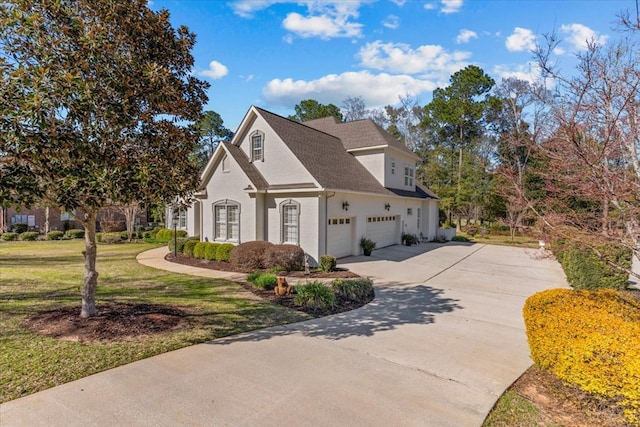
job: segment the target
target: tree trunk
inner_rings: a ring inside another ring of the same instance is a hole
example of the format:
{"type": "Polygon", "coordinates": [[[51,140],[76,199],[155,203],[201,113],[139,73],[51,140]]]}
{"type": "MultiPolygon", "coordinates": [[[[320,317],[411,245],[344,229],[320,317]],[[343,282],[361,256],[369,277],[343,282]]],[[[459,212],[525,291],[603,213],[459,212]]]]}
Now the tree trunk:
{"type": "Polygon", "coordinates": [[[97,254],[96,235],[96,212],[92,211],[86,214],[83,223],[85,230],[85,249],[83,253],[85,262],[84,277],[84,286],[82,292],[82,305],[80,317],[85,318],[96,316],[98,313],[96,307],[95,301],[97,286],[98,273],[96,270],[96,258],[97,254]]]}
{"type": "Polygon", "coordinates": [[[604,236],[608,236],[609,234],[609,202],[608,198],[603,199],[602,216],[602,229],[601,231],[604,236]]]}

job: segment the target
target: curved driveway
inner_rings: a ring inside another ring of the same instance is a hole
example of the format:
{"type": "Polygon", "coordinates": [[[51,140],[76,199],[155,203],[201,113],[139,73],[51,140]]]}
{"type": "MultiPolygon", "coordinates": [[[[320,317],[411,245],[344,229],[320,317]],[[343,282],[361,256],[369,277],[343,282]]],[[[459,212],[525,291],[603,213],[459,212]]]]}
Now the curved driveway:
{"type": "MultiPolygon", "coordinates": [[[[531,364],[521,312],[526,297],[542,289],[567,286],[561,268],[555,261],[540,257],[539,251],[507,247],[448,243],[444,245],[424,244],[411,247],[395,246],[374,251],[373,257],[353,257],[342,260],[341,265],[375,280],[376,300],[361,309],[329,317],[242,334],[156,356],[0,405],[1,426],[65,425],[144,426],[403,426],[480,426],[498,397],[531,364]]],[[[164,269],[161,250],[139,256],[142,263],[164,269]]]]}

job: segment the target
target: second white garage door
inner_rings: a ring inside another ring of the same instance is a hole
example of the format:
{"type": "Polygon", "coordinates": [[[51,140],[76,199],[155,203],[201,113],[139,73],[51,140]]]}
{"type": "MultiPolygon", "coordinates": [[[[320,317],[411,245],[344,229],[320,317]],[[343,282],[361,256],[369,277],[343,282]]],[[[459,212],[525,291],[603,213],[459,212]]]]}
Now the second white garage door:
{"type": "Polygon", "coordinates": [[[328,221],[328,253],[338,258],[352,255],[353,236],[352,229],[353,221],[349,218],[330,218],[328,221]]]}
{"type": "Polygon", "coordinates": [[[400,238],[399,233],[399,228],[397,220],[398,216],[373,216],[367,218],[366,231],[366,237],[376,242],[376,248],[380,248],[399,243],[400,238]]]}

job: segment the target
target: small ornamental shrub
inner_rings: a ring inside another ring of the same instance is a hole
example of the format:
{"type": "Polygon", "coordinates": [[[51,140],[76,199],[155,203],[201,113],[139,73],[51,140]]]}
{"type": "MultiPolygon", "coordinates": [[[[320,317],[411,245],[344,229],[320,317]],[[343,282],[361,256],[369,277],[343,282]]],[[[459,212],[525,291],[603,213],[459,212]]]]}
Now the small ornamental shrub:
{"type": "Polygon", "coordinates": [[[38,239],[39,233],[37,232],[28,232],[28,231],[19,234],[19,239],[23,241],[34,241],[38,239]]]}
{"type": "Polygon", "coordinates": [[[479,233],[480,229],[481,228],[477,225],[473,224],[469,225],[467,225],[463,230],[465,233],[472,237],[473,237],[479,233]]]}
{"type": "Polygon", "coordinates": [[[154,239],[157,237],[157,233],[162,230],[164,229],[157,227],[149,231],[149,237],[153,239],[154,239]]]}
{"type": "Polygon", "coordinates": [[[197,259],[204,259],[204,251],[208,242],[198,242],[195,246],[193,252],[193,257],[197,259]]]}
{"type": "Polygon", "coordinates": [[[193,258],[194,256],[194,249],[197,244],[200,243],[198,240],[189,240],[184,244],[183,249],[183,253],[185,256],[193,258]]]}
{"type": "Polygon", "coordinates": [[[84,238],[85,232],[83,229],[68,229],[64,234],[64,238],[71,239],[79,239],[84,238]]]}
{"type": "Polygon", "coordinates": [[[554,289],[537,293],[527,299],[523,312],[531,356],[536,365],[555,374],[559,378],[594,394],[620,401],[624,407],[627,418],[636,426],[640,421],[640,301],[628,293],[611,290],[588,291],[582,290],[554,289]]]}
{"type": "Polygon", "coordinates": [[[280,267],[287,271],[299,270],[303,268],[304,264],[304,251],[298,246],[287,244],[281,245],[272,245],[266,248],[263,257],[263,263],[264,268],[280,267]]]}
{"type": "Polygon", "coordinates": [[[18,238],[18,233],[12,232],[6,232],[8,233],[3,233],[1,237],[3,241],[10,241],[17,240],[18,238]]]}
{"type": "Polygon", "coordinates": [[[271,290],[275,288],[277,281],[277,276],[272,273],[253,273],[247,277],[247,280],[254,284],[258,288],[269,290],[271,290]]]}
{"type": "MultiPolygon", "coordinates": [[[[574,288],[594,290],[599,289],[625,289],[628,285],[628,273],[617,268],[598,256],[594,251],[575,242],[556,242],[551,247],[564,270],[567,280],[574,288]]],[[[631,268],[632,253],[630,249],[614,244],[607,244],[597,248],[607,259],[627,269],[631,268]]]]}
{"type": "Polygon", "coordinates": [[[296,286],[295,289],[296,294],[294,300],[294,304],[301,307],[305,307],[314,310],[323,310],[332,308],[335,304],[335,294],[332,289],[319,282],[309,282],[311,283],[296,286]]]}
{"type": "Polygon", "coordinates": [[[361,278],[357,279],[337,279],[333,281],[331,285],[335,293],[351,301],[362,303],[370,302],[374,297],[374,291],[372,281],[367,278],[361,278]]]}
{"type": "Polygon", "coordinates": [[[232,250],[236,247],[232,244],[221,244],[217,247],[216,254],[216,261],[225,262],[230,262],[231,260],[231,254],[232,250]]]}
{"type": "Polygon", "coordinates": [[[470,242],[470,240],[469,239],[465,237],[460,235],[455,235],[451,240],[451,241],[458,242],[470,242]]]}
{"type": "MultiPolygon", "coordinates": [[[[183,238],[179,238],[175,239],[176,246],[177,248],[177,252],[178,254],[182,254],[184,249],[184,246],[188,240],[187,238],[181,237],[183,238]]],[[[171,239],[168,244],[169,251],[172,253],[176,253],[176,251],[174,245],[174,239],[171,239]]]]}
{"type": "Polygon", "coordinates": [[[48,233],[46,235],[47,240],[60,240],[63,238],[64,234],[64,232],[56,230],[55,231],[51,231],[48,233]]]}
{"type": "Polygon", "coordinates": [[[266,268],[263,264],[264,260],[264,254],[267,248],[268,248],[274,245],[267,241],[250,241],[235,246],[231,253],[231,262],[243,268],[254,270],[266,268]]]}
{"type": "Polygon", "coordinates": [[[208,242],[205,247],[204,254],[204,259],[209,260],[216,260],[217,250],[220,245],[219,243],[209,242],[208,242]]]}
{"type": "Polygon", "coordinates": [[[337,260],[335,256],[327,254],[328,255],[323,255],[320,257],[319,266],[320,270],[324,272],[331,272],[335,271],[337,263],[337,260]]]}
{"type": "Polygon", "coordinates": [[[15,223],[10,225],[11,232],[13,232],[19,234],[26,232],[28,229],[28,224],[26,223],[15,223]]]}
{"type": "Polygon", "coordinates": [[[107,233],[97,233],[96,236],[96,240],[101,243],[110,244],[114,244],[123,242],[122,241],[122,240],[120,232],[109,232],[107,233]]]}

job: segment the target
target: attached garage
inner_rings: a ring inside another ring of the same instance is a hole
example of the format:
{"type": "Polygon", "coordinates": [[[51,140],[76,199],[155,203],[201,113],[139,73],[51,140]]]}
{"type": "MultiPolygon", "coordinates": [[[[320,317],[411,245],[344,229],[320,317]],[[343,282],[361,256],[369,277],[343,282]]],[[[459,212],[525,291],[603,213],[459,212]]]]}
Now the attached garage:
{"type": "Polygon", "coordinates": [[[338,258],[348,256],[353,254],[353,250],[352,247],[354,239],[353,232],[353,223],[352,219],[347,217],[348,218],[328,218],[328,253],[338,258]]]}
{"type": "Polygon", "coordinates": [[[380,248],[399,243],[400,239],[400,229],[398,221],[400,217],[392,215],[393,216],[375,216],[367,217],[366,232],[366,237],[376,242],[376,247],[380,248]]]}

